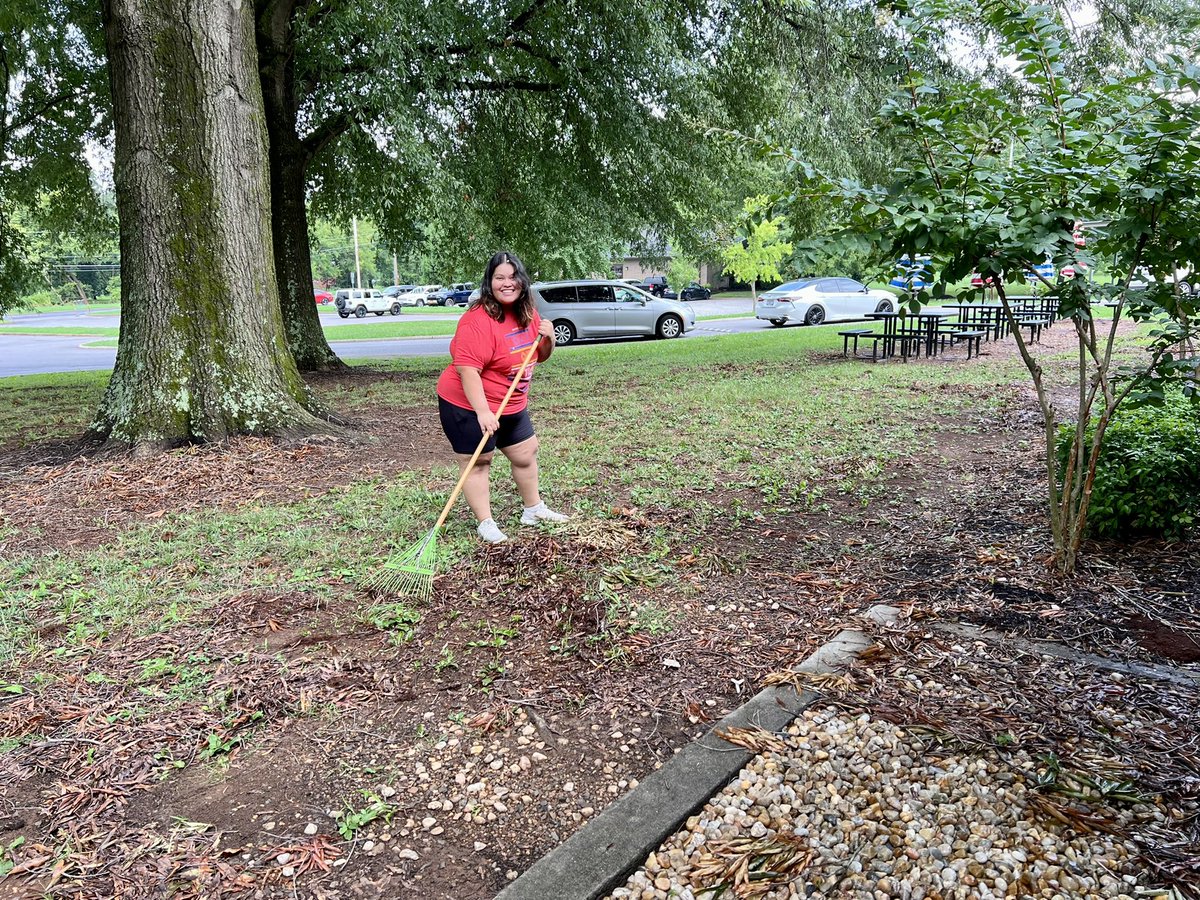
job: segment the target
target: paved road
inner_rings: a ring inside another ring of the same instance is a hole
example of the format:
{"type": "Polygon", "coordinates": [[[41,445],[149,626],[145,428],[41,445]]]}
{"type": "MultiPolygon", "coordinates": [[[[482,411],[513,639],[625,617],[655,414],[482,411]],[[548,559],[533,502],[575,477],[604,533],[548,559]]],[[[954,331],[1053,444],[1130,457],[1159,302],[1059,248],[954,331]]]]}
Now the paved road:
{"type": "MultiPolygon", "coordinates": [[[[0,335],[0,377],[73,371],[110,370],[115,362],[116,348],[88,347],[86,343],[99,339],[78,336],[48,335],[0,335]]],[[[382,339],[357,341],[338,341],[333,346],[338,355],[346,359],[385,358],[408,356],[447,355],[449,336],[438,337],[382,339]]],[[[120,320],[112,313],[69,312],[10,315],[4,319],[5,324],[46,327],[96,326],[117,328],[120,320]]],[[[735,333],[768,329],[767,323],[750,318],[702,320],[688,338],[725,333],[735,333]]],[[[692,304],[699,316],[724,315],[749,310],[750,300],[704,300],[692,304]]],[[[376,317],[342,320],[335,315],[322,315],[323,325],[381,321],[376,317]]],[[[422,314],[421,319],[458,318],[455,313],[446,315],[422,314]]],[[[589,341],[578,345],[585,348],[589,341]]]]}

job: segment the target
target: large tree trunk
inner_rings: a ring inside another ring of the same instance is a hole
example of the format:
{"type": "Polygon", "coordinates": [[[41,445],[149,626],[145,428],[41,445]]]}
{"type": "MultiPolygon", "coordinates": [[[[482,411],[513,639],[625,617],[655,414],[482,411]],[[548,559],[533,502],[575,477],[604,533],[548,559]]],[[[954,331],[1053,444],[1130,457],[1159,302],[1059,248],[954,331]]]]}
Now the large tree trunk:
{"type": "Polygon", "coordinates": [[[104,0],[103,9],[116,134],[115,180],[119,221],[123,300],[117,364],[92,429],[96,437],[150,451],[187,442],[219,440],[233,434],[296,434],[324,429],[319,406],[300,377],[284,337],[271,243],[265,131],[250,0],[104,0]]]}
{"type": "Polygon", "coordinates": [[[286,337],[300,371],[326,370],[345,367],[327,343],[313,299],[312,269],[307,216],[306,170],[314,154],[339,132],[330,133],[327,125],[305,140],[298,133],[299,98],[296,85],[294,16],[298,7],[306,6],[305,0],[256,0],[256,36],[268,139],[274,256],[286,337]]]}

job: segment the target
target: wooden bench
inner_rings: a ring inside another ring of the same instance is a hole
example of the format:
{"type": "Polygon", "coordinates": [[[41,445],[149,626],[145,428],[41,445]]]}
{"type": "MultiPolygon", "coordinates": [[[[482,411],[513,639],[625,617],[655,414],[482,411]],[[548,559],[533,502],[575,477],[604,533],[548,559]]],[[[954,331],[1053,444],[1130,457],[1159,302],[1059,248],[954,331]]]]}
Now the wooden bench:
{"type": "Polygon", "coordinates": [[[853,340],[853,353],[857,358],[858,352],[858,345],[859,339],[873,334],[872,328],[854,329],[837,332],[839,336],[843,336],[843,357],[849,356],[851,338],[853,340]]]}

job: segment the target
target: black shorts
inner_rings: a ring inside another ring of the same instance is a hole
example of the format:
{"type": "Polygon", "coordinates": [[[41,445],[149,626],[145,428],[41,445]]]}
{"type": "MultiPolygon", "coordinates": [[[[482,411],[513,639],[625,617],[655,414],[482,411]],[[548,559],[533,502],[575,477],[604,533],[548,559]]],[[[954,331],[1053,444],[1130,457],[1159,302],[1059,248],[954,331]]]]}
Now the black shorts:
{"type": "MultiPolygon", "coordinates": [[[[472,410],[462,408],[439,397],[439,413],[442,427],[456,454],[473,455],[483,435],[476,413],[472,410]]],[[[518,413],[499,416],[499,429],[490,435],[484,447],[483,453],[518,444],[534,436],[535,430],[526,409],[518,413]]]]}

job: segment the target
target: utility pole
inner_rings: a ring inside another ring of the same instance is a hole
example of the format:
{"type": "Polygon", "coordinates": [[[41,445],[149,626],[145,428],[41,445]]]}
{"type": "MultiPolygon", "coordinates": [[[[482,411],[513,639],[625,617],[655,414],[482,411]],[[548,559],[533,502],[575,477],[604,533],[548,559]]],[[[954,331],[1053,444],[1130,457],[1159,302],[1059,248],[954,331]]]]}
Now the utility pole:
{"type": "Polygon", "coordinates": [[[397,255],[394,251],[393,256],[393,285],[399,284],[398,265],[397,255]]]}
{"type": "Polygon", "coordinates": [[[355,288],[361,288],[361,266],[359,248],[357,222],[356,217],[352,217],[352,223],[355,258],[355,288]]]}

